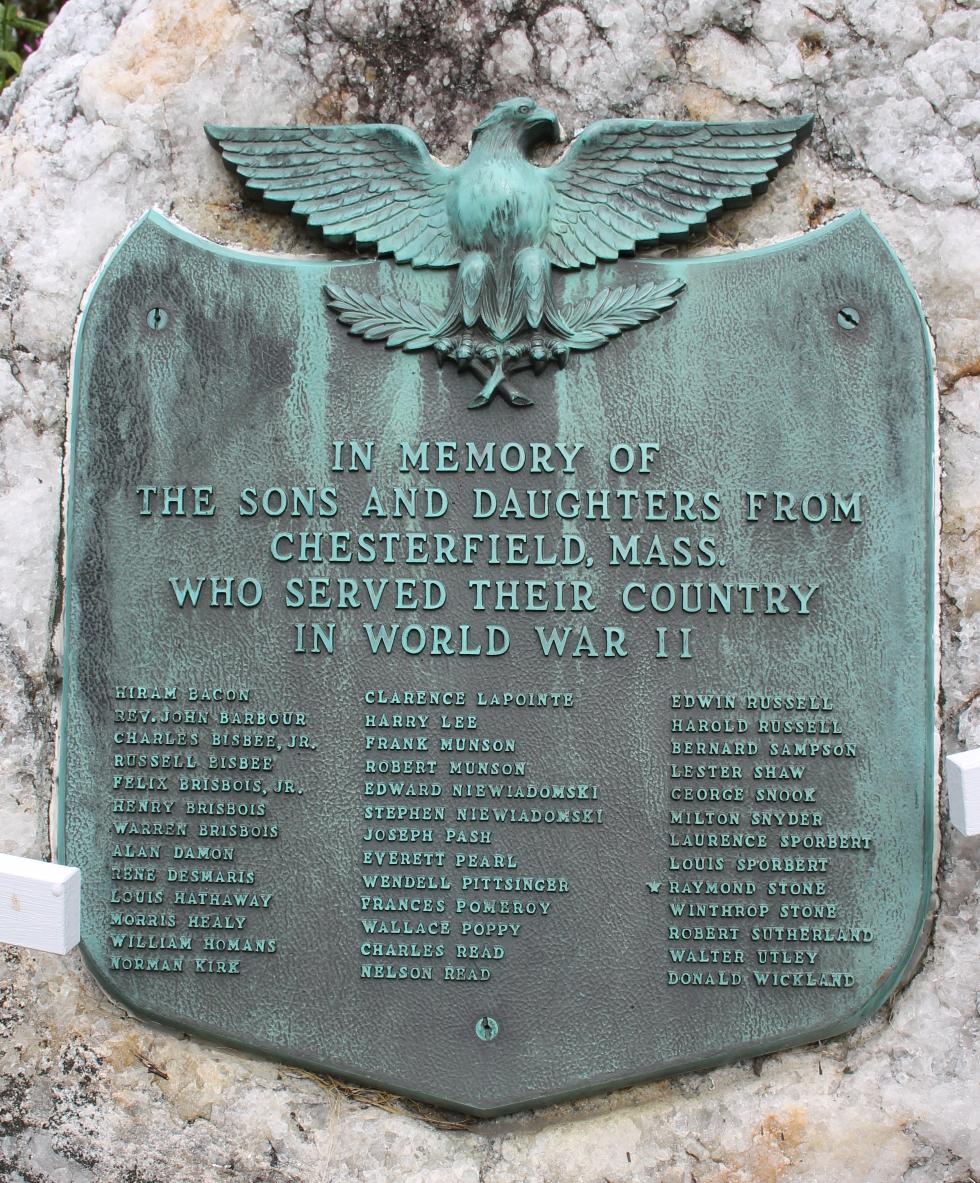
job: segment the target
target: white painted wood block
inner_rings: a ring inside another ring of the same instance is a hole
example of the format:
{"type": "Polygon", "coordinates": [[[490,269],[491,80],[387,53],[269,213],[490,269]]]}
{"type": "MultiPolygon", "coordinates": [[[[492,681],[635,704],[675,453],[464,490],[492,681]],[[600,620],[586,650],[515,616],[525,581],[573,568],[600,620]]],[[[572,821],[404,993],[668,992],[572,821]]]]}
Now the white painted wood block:
{"type": "Polygon", "coordinates": [[[960,753],[948,755],[946,759],[946,770],[951,824],[965,836],[974,836],[980,834],[980,748],[960,753]]]}
{"type": "Polygon", "coordinates": [[[79,943],[80,913],[80,871],[76,868],[0,853],[0,942],[38,950],[65,954],[79,943]]]}

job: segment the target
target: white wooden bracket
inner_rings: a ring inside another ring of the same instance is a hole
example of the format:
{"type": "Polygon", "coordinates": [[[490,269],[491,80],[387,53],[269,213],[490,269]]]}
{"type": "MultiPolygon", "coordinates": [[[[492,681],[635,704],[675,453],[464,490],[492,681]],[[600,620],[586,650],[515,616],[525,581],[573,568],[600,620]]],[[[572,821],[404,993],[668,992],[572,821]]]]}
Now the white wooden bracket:
{"type": "Polygon", "coordinates": [[[76,868],[0,853],[0,942],[64,955],[79,943],[80,923],[80,871],[76,868]]]}
{"type": "Polygon", "coordinates": [[[967,836],[980,835],[980,748],[946,756],[946,774],[949,800],[950,822],[958,831],[967,836]]]}

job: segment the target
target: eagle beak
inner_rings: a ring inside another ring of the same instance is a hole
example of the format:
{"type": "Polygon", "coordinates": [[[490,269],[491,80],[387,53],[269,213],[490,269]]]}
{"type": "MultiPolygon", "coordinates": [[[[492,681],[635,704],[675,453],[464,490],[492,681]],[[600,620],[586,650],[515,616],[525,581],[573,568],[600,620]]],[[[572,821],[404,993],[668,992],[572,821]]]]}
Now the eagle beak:
{"type": "Polygon", "coordinates": [[[560,142],[563,134],[557,117],[550,110],[539,108],[528,123],[529,129],[533,131],[536,143],[546,142],[554,144],[560,142]]]}

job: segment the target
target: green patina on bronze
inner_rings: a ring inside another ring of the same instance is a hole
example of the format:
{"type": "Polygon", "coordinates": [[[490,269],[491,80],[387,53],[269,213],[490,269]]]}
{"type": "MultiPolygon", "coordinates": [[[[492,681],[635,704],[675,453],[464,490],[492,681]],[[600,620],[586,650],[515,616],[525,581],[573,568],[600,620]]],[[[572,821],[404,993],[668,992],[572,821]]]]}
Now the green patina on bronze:
{"type": "MultiPolygon", "coordinates": [[[[82,868],[82,949],[99,981],[132,1012],[216,1040],[485,1116],[828,1038],[869,1016],[908,974],[921,940],[931,886],[935,797],[935,411],[930,349],[918,303],[897,260],[867,218],[854,214],[778,247],[698,260],[620,261],[623,288],[685,292],[661,322],[535,378],[544,396],[517,416],[498,400],[479,418],[466,412],[462,377],[409,351],[367,348],[338,325],[322,294],[344,290],[378,308],[452,308],[457,281],[433,268],[259,258],[213,246],[148,213],[109,258],[85,306],[73,367],[58,858],[82,868]],[[466,473],[436,466],[437,442],[521,448],[581,445],[569,470],[466,473]],[[329,559],[330,533],[424,535],[425,558],[329,559]],[[434,536],[528,534],[531,561],[496,562],[481,541],[471,561],[433,561],[434,536]],[[547,611],[475,603],[470,580],[542,579],[547,611]],[[375,487],[390,512],[397,492],[443,490],[445,512],[379,519],[363,512],[375,487]],[[528,507],[528,489],[554,499],[545,519],[473,515],[475,488],[528,507]],[[384,577],[441,581],[447,605],[397,609],[384,577]],[[181,606],[170,580],[232,580],[231,607],[181,606]],[[358,580],[359,609],[313,608],[311,578],[358,580]],[[310,510],[251,513],[264,490],[316,490],[310,510]],[[335,470],[335,441],[374,441],[372,470],[335,470]],[[611,516],[557,515],[555,503],[605,489],[611,516]],[[452,651],[405,651],[405,628],[448,629],[452,651]],[[572,705],[520,709],[481,705],[490,695],[527,691],[572,705]],[[573,823],[498,818],[493,809],[590,811],[573,823]],[[514,741],[514,752],[440,751],[440,738],[514,741]],[[444,705],[382,705],[378,691],[460,695],[444,705]],[[435,771],[368,772],[367,760],[432,757],[435,771]],[[728,611],[692,610],[711,584],[738,588],[728,611]],[[564,658],[543,652],[534,628],[574,631],[564,658]],[[292,713],[293,722],[221,722],[219,710],[292,713]],[[647,443],[647,465],[617,474],[609,457],[647,443]],[[524,771],[450,771],[450,759],[525,764],[524,771]],[[755,753],[715,756],[674,745],[750,742],[755,753]],[[535,888],[463,886],[463,876],[540,880],[535,888]],[[749,706],[746,695],[800,695],[804,709],[749,706]],[[816,860],[813,870],[738,866],[737,859],[816,860]],[[428,751],[378,749],[376,737],[427,737],[428,751]],[[396,625],[392,654],[367,643],[366,625],[396,625]],[[373,899],[433,900],[434,911],[375,910],[373,899]],[[400,464],[402,446],[429,441],[429,468],[400,464]],[[184,486],[183,513],[160,514],[160,489],[184,486]],[[190,694],[218,687],[251,690],[247,705],[190,694]],[[229,757],[274,760],[271,770],[207,768],[229,757]],[[591,585],[595,610],[570,611],[574,579],[591,585]],[[312,651],[312,626],[335,624],[333,653],[312,651]],[[582,787],[582,798],[528,797],[541,785],[582,787]],[[249,783],[227,788],[181,788],[181,776],[249,783]],[[800,723],[801,733],[759,732],[760,719],[800,723]],[[773,521],[774,490],[793,497],[793,514],[773,521]],[[442,795],[392,793],[408,783],[440,783],[442,795]],[[192,754],[195,770],[137,764],[192,754]],[[176,688],[174,699],[128,696],[133,688],[176,688]],[[508,630],[509,649],[491,657],[491,628],[508,630]],[[364,879],[379,874],[419,876],[414,887],[364,879]],[[302,579],[303,607],[287,600],[286,580],[302,579]],[[745,509],[751,492],[767,494],[755,522],[745,509]],[[376,723],[393,713],[416,716],[413,727],[376,723]],[[151,958],[184,959],[180,970],[145,967],[151,958]],[[519,931],[463,930],[463,924],[519,925],[519,931]],[[770,754],[769,743],[805,746],[804,754],[770,754]],[[248,746],[212,739],[215,732],[250,736],[248,746]],[[371,921],[422,925],[369,933],[371,921]],[[407,856],[405,865],[374,861],[385,850],[407,856]],[[445,806],[445,818],[397,813],[445,806]],[[140,826],[186,824],[185,835],[140,826]],[[628,547],[611,563],[611,534],[628,547]]],[[[601,267],[555,279],[554,307],[566,310],[609,298],[601,267]]]]}
{"type": "Polygon", "coordinates": [[[592,351],[626,330],[655,319],[673,304],[683,285],[676,280],[600,290],[592,298],[560,306],[553,291],[552,267],[573,271],[665,242],[682,241],[725,208],[748,204],[811,129],[811,117],[728,124],[621,119],[599,121],[584,129],[558,163],[544,169],[528,158],[539,144],[559,142],[557,117],[527,97],[502,101],[474,130],[469,157],[453,169],[436,162],[417,133],[397,125],[351,125],[279,128],[207,127],[208,137],[253,193],[290,209],[322,232],[328,243],[368,246],[418,268],[459,268],[447,309],[374,296],[339,284],[326,284],[327,302],[354,334],[412,351],[428,348],[487,379],[471,408],[485,406],[499,390],[514,406],[531,405],[531,399],[510,389],[506,376],[528,367],[539,373],[552,362],[563,368],[572,351],[592,351]]]}

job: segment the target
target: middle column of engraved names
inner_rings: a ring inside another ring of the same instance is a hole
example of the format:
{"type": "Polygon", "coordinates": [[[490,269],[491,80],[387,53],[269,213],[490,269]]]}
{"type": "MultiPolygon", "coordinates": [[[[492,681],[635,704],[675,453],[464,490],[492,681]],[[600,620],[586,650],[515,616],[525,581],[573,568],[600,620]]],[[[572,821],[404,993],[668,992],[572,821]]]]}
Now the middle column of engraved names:
{"type": "Polygon", "coordinates": [[[523,733],[525,711],[571,711],[575,695],[551,692],[538,694],[463,690],[425,692],[374,690],[364,693],[362,819],[358,874],[360,901],[360,977],[400,981],[437,980],[459,982],[486,981],[504,970],[515,949],[574,898],[575,884],[549,837],[556,827],[600,827],[604,821],[601,786],[552,776],[559,755],[535,750],[523,733]]]}

